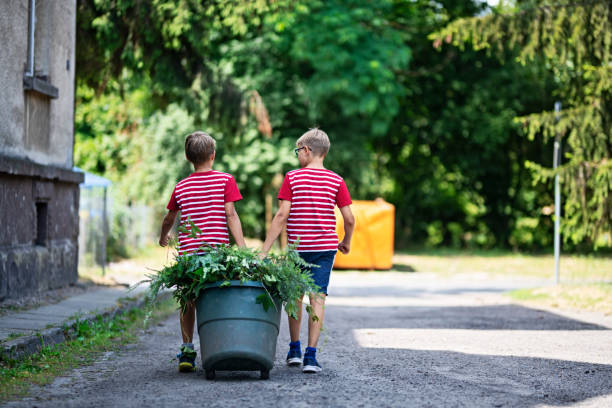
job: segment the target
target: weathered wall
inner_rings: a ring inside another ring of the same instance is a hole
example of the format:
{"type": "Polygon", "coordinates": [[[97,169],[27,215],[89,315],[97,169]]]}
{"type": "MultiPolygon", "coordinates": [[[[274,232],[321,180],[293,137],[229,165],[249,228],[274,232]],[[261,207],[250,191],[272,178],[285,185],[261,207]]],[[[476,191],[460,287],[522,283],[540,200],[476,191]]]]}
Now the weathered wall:
{"type": "Polygon", "coordinates": [[[0,2],[0,38],[2,38],[2,51],[0,55],[0,85],[2,89],[2,96],[0,100],[0,152],[16,156],[25,156],[24,143],[24,136],[25,95],[23,89],[23,78],[25,65],[27,57],[27,26],[28,5],[27,0],[0,2]]]}
{"type": "Polygon", "coordinates": [[[82,182],[82,174],[51,166],[44,166],[18,159],[5,158],[0,164],[0,226],[0,276],[0,301],[7,299],[28,296],[47,290],[65,286],[77,280],[79,182],[82,182]],[[41,205],[46,210],[41,215],[41,205]]]}
{"type": "Polygon", "coordinates": [[[23,79],[27,59],[28,37],[28,0],[0,1],[0,38],[2,38],[2,51],[0,55],[0,84],[3,94],[0,103],[0,154],[9,156],[26,158],[41,164],[48,164],[71,169],[73,161],[74,83],[76,23],[76,0],[48,1],[38,0],[38,13],[35,65],[37,72],[48,76],[48,82],[59,89],[59,98],[51,100],[31,92],[24,92],[23,79]]]}
{"type": "Polygon", "coordinates": [[[24,88],[24,76],[27,60],[28,38],[28,0],[0,1],[0,37],[3,41],[0,56],[0,87],[2,94],[0,101],[0,300],[19,298],[75,283],[77,279],[79,183],[83,181],[83,174],[73,172],[74,70],[76,23],[76,0],[38,0],[36,10],[37,18],[35,64],[37,78],[57,88],[59,96],[54,100],[49,95],[24,88]]]}
{"type": "MultiPolygon", "coordinates": [[[[50,119],[50,149],[48,153],[54,159],[48,163],[70,168],[73,164],[74,125],[75,61],[76,29],[76,0],[51,1],[53,18],[51,28],[51,37],[50,48],[51,52],[50,67],[50,76],[52,84],[60,90],[58,99],[51,102],[50,119]]],[[[35,161],[41,162],[37,157],[35,161]]]]}

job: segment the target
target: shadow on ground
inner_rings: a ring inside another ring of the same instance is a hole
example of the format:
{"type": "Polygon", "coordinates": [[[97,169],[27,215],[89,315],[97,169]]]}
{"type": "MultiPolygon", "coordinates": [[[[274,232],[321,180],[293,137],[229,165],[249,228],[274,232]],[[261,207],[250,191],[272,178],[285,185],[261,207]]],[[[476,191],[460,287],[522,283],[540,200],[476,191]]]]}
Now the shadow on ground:
{"type": "Polygon", "coordinates": [[[405,264],[393,264],[391,270],[395,272],[417,272],[417,270],[413,267],[411,265],[405,264]]]}
{"type": "Polygon", "coordinates": [[[515,287],[502,287],[498,286],[484,287],[479,287],[467,286],[463,287],[457,286],[446,288],[429,288],[417,287],[410,289],[400,286],[376,286],[375,288],[369,287],[348,287],[336,287],[330,289],[330,296],[337,297],[370,297],[391,296],[414,297],[426,298],[432,295],[457,295],[475,293],[504,293],[515,287]]]}
{"type": "Polygon", "coordinates": [[[406,264],[393,264],[390,269],[362,269],[348,268],[338,267],[334,266],[334,272],[340,272],[338,273],[347,272],[379,272],[383,273],[388,272],[418,272],[415,268],[410,265],[406,264]]]}
{"type": "Polygon", "coordinates": [[[329,305],[328,309],[340,312],[350,320],[354,328],[372,328],[443,329],[505,330],[610,330],[603,326],[572,319],[549,312],[513,304],[503,305],[469,306],[434,307],[404,306],[371,308],[367,306],[360,307],[329,305]],[[376,313],[364,313],[364,309],[375,309],[376,313]]]}
{"type": "MultiPolygon", "coordinates": [[[[360,351],[368,356],[368,360],[376,364],[360,364],[360,369],[375,383],[395,383],[402,386],[406,405],[449,406],[512,406],[531,407],[546,404],[561,406],[567,405],[612,393],[612,366],[551,359],[505,356],[478,355],[438,350],[382,349],[370,349],[360,351]]],[[[382,387],[376,393],[363,402],[367,405],[395,398],[392,393],[397,392],[397,387],[382,387]]]]}
{"type": "MultiPolygon", "coordinates": [[[[586,362],[590,359],[606,361],[605,342],[612,340],[612,333],[609,337],[603,331],[612,332],[606,327],[560,316],[549,312],[512,304],[502,305],[431,307],[400,306],[396,307],[362,307],[330,305],[327,310],[331,341],[345,336],[345,331],[336,331],[333,326],[337,318],[348,321],[353,330],[355,350],[342,353],[335,362],[338,372],[348,369],[362,373],[375,393],[364,393],[361,397],[365,406],[384,405],[384,401],[404,401],[406,406],[518,406],[531,407],[543,405],[564,406],[612,395],[612,365],[586,362]],[[580,350],[590,351],[589,332],[571,335],[578,340],[565,342],[553,334],[543,333],[508,335],[487,332],[492,330],[541,331],[597,331],[600,343],[593,353],[580,354],[580,350]],[[567,359],[532,357],[523,355],[543,353],[550,343],[551,348],[558,347],[557,354],[568,355],[567,359]],[[370,328],[380,342],[359,341],[368,337],[370,328]],[[563,350],[563,344],[571,344],[571,350],[563,350]],[[401,348],[387,346],[396,342],[401,348]],[[437,336],[436,342],[426,336],[437,336]],[[462,348],[475,349],[464,353],[462,348]],[[403,395],[399,400],[395,393],[403,395]]],[[[603,406],[597,399],[593,406],[603,406]]]]}

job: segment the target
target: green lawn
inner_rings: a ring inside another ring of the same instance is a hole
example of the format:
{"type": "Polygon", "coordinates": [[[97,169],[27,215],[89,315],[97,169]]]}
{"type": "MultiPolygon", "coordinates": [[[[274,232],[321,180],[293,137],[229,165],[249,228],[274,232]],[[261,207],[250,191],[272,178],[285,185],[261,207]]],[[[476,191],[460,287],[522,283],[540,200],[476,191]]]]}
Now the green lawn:
{"type": "MultiPolygon", "coordinates": [[[[538,278],[554,278],[554,256],[550,255],[530,255],[497,250],[485,251],[465,251],[445,249],[440,250],[429,250],[418,252],[398,252],[394,257],[394,265],[401,269],[408,266],[418,272],[432,272],[447,275],[481,273],[489,275],[506,276],[522,276],[538,278]]],[[[560,261],[560,278],[562,282],[570,282],[579,283],[612,282],[612,257],[606,256],[580,255],[562,255],[560,261]]]]}
{"type": "MultiPolygon", "coordinates": [[[[488,251],[465,251],[443,249],[435,250],[414,251],[397,253],[394,257],[394,269],[402,271],[427,272],[436,273],[442,276],[450,276],[475,274],[496,277],[526,277],[548,279],[552,282],[554,275],[554,257],[550,255],[528,255],[496,250],[488,251]]],[[[506,294],[515,301],[531,305],[567,309],[596,311],[612,315],[612,257],[587,255],[563,255],[560,260],[560,285],[521,289],[506,294]]]]}
{"type": "Polygon", "coordinates": [[[612,283],[602,283],[598,284],[561,284],[557,286],[550,287],[522,289],[509,292],[507,295],[513,300],[527,304],[540,305],[555,308],[581,310],[600,312],[608,315],[612,315],[612,283]]]}

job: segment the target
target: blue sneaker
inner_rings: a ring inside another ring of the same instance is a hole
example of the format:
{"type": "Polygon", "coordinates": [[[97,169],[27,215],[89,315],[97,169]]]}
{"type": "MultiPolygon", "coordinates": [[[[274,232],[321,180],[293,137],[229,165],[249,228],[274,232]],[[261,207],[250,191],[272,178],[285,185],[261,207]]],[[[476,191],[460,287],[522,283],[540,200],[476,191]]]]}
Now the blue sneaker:
{"type": "Polygon", "coordinates": [[[197,354],[193,347],[192,343],[189,345],[185,344],[180,348],[181,352],[176,356],[179,360],[179,372],[191,372],[195,371],[196,364],[195,359],[197,354]]]}
{"type": "Polygon", "coordinates": [[[315,356],[309,355],[308,355],[304,357],[303,364],[303,372],[306,373],[317,373],[322,371],[322,368],[318,363],[315,356]]]}
{"type": "Polygon", "coordinates": [[[286,361],[288,366],[299,366],[302,362],[302,354],[300,349],[298,348],[290,348],[290,349],[287,355],[286,361]]]}

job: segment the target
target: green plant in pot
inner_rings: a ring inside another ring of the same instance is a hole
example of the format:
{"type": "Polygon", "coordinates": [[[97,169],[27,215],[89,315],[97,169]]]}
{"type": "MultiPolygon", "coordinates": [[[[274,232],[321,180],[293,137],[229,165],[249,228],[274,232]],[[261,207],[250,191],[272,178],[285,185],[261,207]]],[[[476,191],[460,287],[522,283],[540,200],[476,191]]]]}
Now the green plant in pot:
{"type": "MultiPolygon", "coordinates": [[[[229,286],[231,281],[253,281],[262,283],[266,290],[266,296],[259,297],[256,302],[266,309],[275,306],[274,299],[280,300],[289,316],[297,318],[298,302],[304,293],[317,293],[318,289],[311,277],[303,268],[309,266],[295,251],[297,243],[289,246],[279,254],[270,254],[262,260],[258,250],[226,245],[211,246],[204,243],[198,251],[199,255],[191,254],[176,257],[174,263],[165,267],[153,274],[146,275],[150,278],[144,281],[150,284],[147,297],[153,303],[162,289],[173,289],[173,295],[182,308],[188,302],[195,302],[208,284],[221,282],[221,287],[229,286]]],[[[191,228],[183,230],[195,238],[202,231],[189,219],[191,228]]],[[[307,305],[306,310],[315,319],[311,309],[307,305]]]]}
{"type": "MultiPolygon", "coordinates": [[[[197,313],[197,324],[201,347],[202,359],[207,378],[212,379],[216,370],[261,370],[261,378],[267,378],[273,365],[282,304],[289,316],[297,317],[299,301],[304,293],[317,293],[318,289],[304,267],[308,265],[291,246],[279,254],[272,254],[262,260],[257,250],[225,245],[204,245],[194,254],[177,256],[174,263],[149,276],[148,300],[152,304],[162,289],[171,289],[176,300],[183,308],[189,302],[195,302],[197,313]]],[[[195,236],[200,230],[191,222],[191,230],[186,232],[195,236]]],[[[306,310],[313,319],[318,320],[311,307],[307,305],[306,310]]]]}

